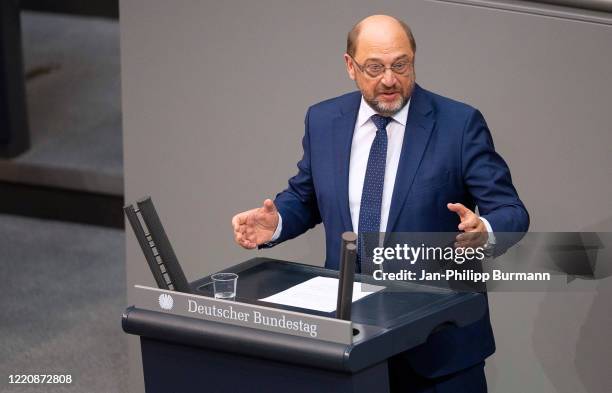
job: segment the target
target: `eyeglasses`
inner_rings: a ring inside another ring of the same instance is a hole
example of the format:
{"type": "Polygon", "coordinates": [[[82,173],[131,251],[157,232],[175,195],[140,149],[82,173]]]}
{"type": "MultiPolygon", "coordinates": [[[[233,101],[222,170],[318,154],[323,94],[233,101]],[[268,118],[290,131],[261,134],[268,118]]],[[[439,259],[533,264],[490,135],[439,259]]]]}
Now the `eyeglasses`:
{"type": "Polygon", "coordinates": [[[382,64],[378,63],[371,63],[364,65],[359,64],[354,58],[353,56],[349,55],[359,70],[364,73],[373,78],[379,77],[385,73],[388,68],[394,73],[398,75],[404,76],[411,70],[413,65],[411,61],[405,60],[400,60],[395,63],[393,63],[390,67],[386,67],[382,64]]]}

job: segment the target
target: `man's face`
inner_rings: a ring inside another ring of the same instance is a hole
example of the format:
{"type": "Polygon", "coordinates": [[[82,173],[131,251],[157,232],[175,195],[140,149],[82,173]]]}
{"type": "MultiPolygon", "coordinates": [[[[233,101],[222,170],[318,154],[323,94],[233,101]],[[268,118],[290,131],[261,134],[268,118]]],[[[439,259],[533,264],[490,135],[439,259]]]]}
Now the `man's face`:
{"type": "Polygon", "coordinates": [[[377,113],[386,116],[390,116],[396,113],[406,104],[412,93],[415,84],[414,59],[414,54],[407,36],[400,25],[392,26],[372,28],[363,28],[358,37],[354,59],[347,54],[344,55],[349,77],[355,81],[365,100],[377,113]],[[367,68],[372,69],[381,68],[373,64],[381,65],[387,68],[379,75],[374,77],[368,74],[367,68]],[[400,75],[388,68],[404,65],[409,62],[406,72],[400,75]]]}

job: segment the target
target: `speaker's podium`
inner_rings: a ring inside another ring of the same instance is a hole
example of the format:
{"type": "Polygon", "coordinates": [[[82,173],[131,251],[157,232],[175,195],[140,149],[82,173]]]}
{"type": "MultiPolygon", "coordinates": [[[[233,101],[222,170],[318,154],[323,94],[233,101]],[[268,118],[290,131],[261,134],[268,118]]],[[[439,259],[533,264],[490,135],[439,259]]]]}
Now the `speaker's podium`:
{"type": "MultiPolygon", "coordinates": [[[[191,283],[192,293],[183,293],[155,288],[136,286],[134,304],[125,311],[122,321],[123,329],[128,333],[140,336],[146,392],[184,392],[199,391],[224,392],[389,392],[388,359],[425,342],[429,335],[437,329],[470,324],[483,316],[487,302],[482,294],[455,291],[406,282],[385,283],[385,288],[352,303],[351,321],[335,319],[335,312],[328,313],[259,301],[315,277],[338,277],[337,271],[306,265],[264,258],[255,258],[225,270],[239,275],[235,301],[214,300],[210,276],[191,283]]],[[[372,278],[356,275],[355,282],[372,278]]]]}

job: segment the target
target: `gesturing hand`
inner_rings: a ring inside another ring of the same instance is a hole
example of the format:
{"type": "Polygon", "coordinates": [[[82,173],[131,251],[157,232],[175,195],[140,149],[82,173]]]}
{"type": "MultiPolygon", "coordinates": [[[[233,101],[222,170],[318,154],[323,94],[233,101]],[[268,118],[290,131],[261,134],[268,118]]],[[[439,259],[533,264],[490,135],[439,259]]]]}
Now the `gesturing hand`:
{"type": "Polygon", "coordinates": [[[232,219],[232,223],[234,234],[234,239],[237,244],[247,249],[253,249],[260,245],[270,241],[277,227],[279,221],[278,216],[278,212],[272,200],[266,198],[262,207],[249,210],[235,215],[232,219]]]}
{"type": "Polygon", "coordinates": [[[448,203],[447,208],[451,211],[457,213],[461,221],[458,227],[459,230],[465,232],[457,235],[455,246],[462,248],[472,247],[473,248],[482,246],[488,241],[488,231],[482,220],[472,211],[460,203],[448,203]]]}

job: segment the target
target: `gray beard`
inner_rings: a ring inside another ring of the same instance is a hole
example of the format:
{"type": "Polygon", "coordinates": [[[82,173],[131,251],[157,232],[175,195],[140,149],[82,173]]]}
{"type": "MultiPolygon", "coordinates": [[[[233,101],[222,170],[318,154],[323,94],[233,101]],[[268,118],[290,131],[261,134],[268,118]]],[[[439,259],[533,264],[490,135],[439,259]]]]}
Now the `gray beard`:
{"type": "Polygon", "coordinates": [[[387,104],[382,104],[376,100],[368,100],[364,98],[367,104],[375,111],[379,114],[385,116],[392,116],[401,110],[405,106],[408,101],[408,99],[402,96],[400,100],[397,101],[397,103],[387,104]]]}

